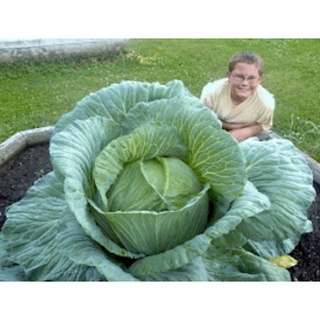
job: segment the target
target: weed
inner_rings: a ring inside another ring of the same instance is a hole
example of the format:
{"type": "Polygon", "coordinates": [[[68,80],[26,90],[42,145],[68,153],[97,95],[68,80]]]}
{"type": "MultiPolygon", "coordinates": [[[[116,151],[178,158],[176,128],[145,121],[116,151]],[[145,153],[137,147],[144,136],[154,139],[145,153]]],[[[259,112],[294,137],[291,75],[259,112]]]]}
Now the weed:
{"type": "Polygon", "coordinates": [[[40,178],[44,176],[45,175],[45,171],[43,169],[39,169],[41,170],[35,172],[35,175],[38,177],[36,178],[40,178]]]}
{"type": "Polygon", "coordinates": [[[320,125],[317,125],[313,122],[309,120],[301,118],[291,113],[289,130],[282,130],[282,137],[290,140],[299,148],[307,151],[310,156],[318,159],[320,154],[320,143],[319,139],[320,135],[320,125]]]}
{"type": "Polygon", "coordinates": [[[124,55],[124,59],[128,59],[130,61],[143,65],[151,65],[157,62],[158,61],[158,57],[155,55],[148,57],[149,56],[144,56],[140,54],[137,54],[136,51],[132,50],[130,50],[124,55]]]}

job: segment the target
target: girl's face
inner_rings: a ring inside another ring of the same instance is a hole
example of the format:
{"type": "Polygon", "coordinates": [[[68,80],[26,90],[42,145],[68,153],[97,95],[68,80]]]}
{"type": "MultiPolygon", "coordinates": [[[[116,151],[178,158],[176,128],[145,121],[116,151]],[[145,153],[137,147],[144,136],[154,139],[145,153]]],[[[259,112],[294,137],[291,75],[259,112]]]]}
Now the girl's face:
{"type": "Polygon", "coordinates": [[[253,64],[243,63],[238,63],[233,71],[227,73],[228,79],[231,86],[231,98],[234,104],[240,104],[254,93],[257,89],[263,77],[259,75],[258,68],[253,64]]]}

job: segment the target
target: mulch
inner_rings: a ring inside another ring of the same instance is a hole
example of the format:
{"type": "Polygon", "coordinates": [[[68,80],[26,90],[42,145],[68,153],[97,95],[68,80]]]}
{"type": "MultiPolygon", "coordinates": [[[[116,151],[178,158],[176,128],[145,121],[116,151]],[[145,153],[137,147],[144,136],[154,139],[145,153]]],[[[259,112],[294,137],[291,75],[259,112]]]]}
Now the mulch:
{"type": "MultiPolygon", "coordinates": [[[[0,231],[5,221],[4,211],[6,207],[18,201],[23,197],[30,186],[41,176],[52,170],[48,148],[48,143],[26,148],[20,155],[0,169],[0,231]]],[[[320,186],[316,184],[314,186],[317,192],[317,196],[314,202],[308,211],[308,215],[313,224],[314,229],[312,233],[302,235],[299,243],[295,249],[291,254],[295,259],[299,261],[297,265],[289,269],[292,281],[320,281],[320,186]]]]}

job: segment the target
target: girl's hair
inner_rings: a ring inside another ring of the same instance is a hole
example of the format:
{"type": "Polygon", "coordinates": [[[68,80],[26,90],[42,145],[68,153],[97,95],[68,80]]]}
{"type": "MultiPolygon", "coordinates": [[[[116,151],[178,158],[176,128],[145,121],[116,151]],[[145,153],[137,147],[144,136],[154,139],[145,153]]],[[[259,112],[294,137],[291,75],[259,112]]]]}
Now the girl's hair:
{"type": "Polygon", "coordinates": [[[264,72],[264,65],[263,61],[260,56],[252,52],[248,51],[244,51],[242,52],[237,54],[232,57],[229,62],[228,67],[229,72],[232,72],[235,68],[238,63],[243,62],[250,64],[254,64],[258,69],[259,75],[262,76],[264,72]]]}

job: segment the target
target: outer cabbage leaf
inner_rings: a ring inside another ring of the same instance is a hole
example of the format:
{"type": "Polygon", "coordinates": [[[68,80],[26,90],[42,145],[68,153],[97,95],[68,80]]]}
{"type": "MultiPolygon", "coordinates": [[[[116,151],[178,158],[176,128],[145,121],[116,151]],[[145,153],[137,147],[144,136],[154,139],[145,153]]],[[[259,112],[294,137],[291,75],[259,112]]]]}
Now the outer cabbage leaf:
{"type": "Polygon", "coordinates": [[[110,120],[116,124],[121,124],[126,118],[128,111],[138,103],[144,101],[146,102],[161,99],[169,99],[177,95],[190,95],[189,91],[184,86],[182,82],[177,80],[173,80],[164,85],[156,83],[129,81],[124,81],[118,84],[113,84],[87,96],[77,103],[76,107],[70,112],[62,116],[55,126],[54,133],[59,132],[65,128],[69,124],[77,120],[84,120],[93,117],[100,116],[110,120]]]}
{"type": "Polygon", "coordinates": [[[149,273],[151,274],[146,273],[140,277],[141,280],[146,281],[204,281],[209,281],[210,277],[206,270],[205,265],[201,257],[198,256],[185,266],[176,269],[172,269],[162,273],[149,273]]]}
{"type": "Polygon", "coordinates": [[[13,266],[11,262],[9,261],[8,260],[8,254],[5,249],[3,238],[3,233],[0,233],[0,281],[22,281],[26,280],[24,272],[22,267],[17,265],[18,266],[13,266]]]}
{"type": "Polygon", "coordinates": [[[0,281],[35,281],[93,281],[110,280],[127,281],[138,280],[125,270],[124,266],[102,250],[100,246],[85,234],[69,208],[64,198],[62,182],[55,177],[54,173],[50,173],[30,188],[23,200],[13,205],[7,212],[8,219],[3,229],[3,240],[1,244],[7,251],[6,262],[0,273],[0,281]],[[16,264],[21,265],[20,269],[16,264]]]}
{"type": "Polygon", "coordinates": [[[290,274],[286,269],[281,268],[266,260],[242,249],[223,249],[210,246],[203,255],[194,259],[188,264],[182,267],[175,269],[168,269],[168,271],[161,273],[146,273],[140,278],[146,281],[256,281],[290,281],[290,274]]]}
{"type": "Polygon", "coordinates": [[[202,257],[203,262],[208,275],[208,280],[211,281],[290,281],[290,275],[288,271],[275,265],[268,261],[242,249],[231,248],[227,249],[216,248],[211,246],[202,257]]]}
{"type": "Polygon", "coordinates": [[[184,266],[176,269],[169,269],[162,273],[146,273],[142,276],[139,277],[145,281],[255,281],[290,281],[290,274],[286,269],[281,268],[266,260],[240,248],[223,249],[210,246],[202,255],[192,260],[191,262],[184,266]]]}
{"type": "Polygon", "coordinates": [[[244,246],[266,258],[271,258],[291,252],[298,242],[301,234],[312,231],[312,226],[307,216],[307,211],[311,204],[315,196],[315,191],[312,184],[312,173],[303,156],[294,149],[293,145],[290,141],[275,139],[261,142],[254,138],[239,144],[247,160],[247,170],[249,179],[261,193],[268,197],[272,206],[260,214],[243,220],[235,230],[224,237],[224,246],[232,247],[239,246],[244,246]]]}
{"type": "Polygon", "coordinates": [[[128,272],[127,267],[112,255],[105,252],[99,244],[86,235],[77,221],[72,214],[67,214],[63,216],[62,223],[63,227],[58,235],[57,240],[59,251],[73,261],[75,265],[81,266],[86,269],[88,279],[92,281],[106,280],[111,281],[137,281],[138,279],[134,277],[128,272]],[[94,273],[98,273],[99,277],[94,273]]]}
{"type": "MultiPolygon", "coordinates": [[[[60,231],[61,225],[61,218],[67,208],[67,205],[64,199],[63,190],[61,181],[57,179],[53,173],[51,173],[38,181],[34,186],[30,188],[26,196],[19,202],[10,207],[6,212],[7,220],[3,228],[3,244],[7,254],[7,265],[13,264],[13,270],[17,269],[14,264],[18,264],[24,269],[25,277],[20,270],[21,279],[42,281],[51,280],[69,281],[86,280],[93,280],[87,278],[88,267],[74,264],[71,260],[57,249],[58,243],[56,238],[60,231]]],[[[102,277],[98,273],[93,271],[94,279],[102,277]]]]}

